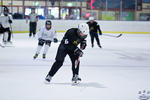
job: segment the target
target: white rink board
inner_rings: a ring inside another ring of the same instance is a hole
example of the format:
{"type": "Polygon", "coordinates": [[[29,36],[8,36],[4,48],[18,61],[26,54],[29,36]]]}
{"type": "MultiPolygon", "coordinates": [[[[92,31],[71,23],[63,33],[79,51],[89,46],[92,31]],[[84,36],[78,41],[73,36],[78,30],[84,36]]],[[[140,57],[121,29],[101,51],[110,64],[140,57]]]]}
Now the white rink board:
{"type": "MultiPolygon", "coordinates": [[[[98,21],[99,25],[100,24],[102,31],[111,31],[116,32],[114,31],[127,32],[141,32],[142,35],[142,32],[150,32],[150,27],[149,29],[150,23],[150,22],[142,21],[98,21]]],[[[75,27],[77,27],[79,23],[87,22],[89,20],[52,20],[53,27],[58,31],[65,31],[70,28],[75,27]]],[[[13,31],[27,31],[29,30],[29,26],[26,22],[25,20],[16,20],[12,21],[14,22],[12,26],[13,26],[13,31]]],[[[45,25],[45,20],[39,20],[37,27],[37,31],[42,25],[45,25]]]]}

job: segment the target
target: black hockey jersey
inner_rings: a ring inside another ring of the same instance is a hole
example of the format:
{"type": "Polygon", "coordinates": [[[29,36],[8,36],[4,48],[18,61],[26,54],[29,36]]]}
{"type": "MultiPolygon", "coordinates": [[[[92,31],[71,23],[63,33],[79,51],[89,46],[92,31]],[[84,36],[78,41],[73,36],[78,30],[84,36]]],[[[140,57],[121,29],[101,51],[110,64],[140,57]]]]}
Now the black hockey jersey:
{"type": "Polygon", "coordinates": [[[101,35],[102,33],[100,29],[100,27],[97,22],[94,21],[93,23],[87,22],[87,23],[89,26],[90,33],[95,32],[96,32],[97,34],[98,30],[101,35]]]}
{"type": "Polygon", "coordinates": [[[82,45],[83,41],[85,44],[86,39],[85,41],[86,36],[85,38],[82,38],[78,35],[77,30],[78,32],[78,28],[72,28],[68,30],[65,34],[61,42],[61,44],[64,44],[66,48],[67,47],[69,48],[67,49],[74,50],[75,50],[80,43],[82,45]]]}

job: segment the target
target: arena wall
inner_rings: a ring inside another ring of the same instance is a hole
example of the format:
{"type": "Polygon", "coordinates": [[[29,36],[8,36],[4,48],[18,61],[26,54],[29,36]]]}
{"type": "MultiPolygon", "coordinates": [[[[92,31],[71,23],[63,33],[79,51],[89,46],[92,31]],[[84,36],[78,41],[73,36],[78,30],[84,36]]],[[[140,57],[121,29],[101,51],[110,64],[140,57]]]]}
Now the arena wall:
{"type": "MultiPolygon", "coordinates": [[[[104,33],[122,33],[139,34],[150,34],[150,22],[142,21],[98,21],[98,22],[100,25],[101,29],[103,32],[104,33]]],[[[52,20],[53,27],[54,27],[57,32],[61,32],[61,33],[66,31],[68,29],[74,27],[78,27],[76,26],[80,23],[86,22],[88,20],[52,20]]],[[[14,34],[15,33],[28,33],[29,28],[29,24],[26,23],[26,20],[14,20],[12,26],[14,34]]],[[[45,20],[40,20],[38,21],[37,30],[42,26],[45,24],[45,20]]]]}

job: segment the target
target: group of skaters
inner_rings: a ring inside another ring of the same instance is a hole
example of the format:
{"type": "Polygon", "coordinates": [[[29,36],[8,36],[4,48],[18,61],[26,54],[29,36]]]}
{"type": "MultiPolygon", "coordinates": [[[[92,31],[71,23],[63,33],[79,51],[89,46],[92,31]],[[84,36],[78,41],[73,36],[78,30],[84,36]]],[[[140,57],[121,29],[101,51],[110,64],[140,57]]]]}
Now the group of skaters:
{"type": "MultiPolygon", "coordinates": [[[[2,6],[3,9],[1,14],[0,15],[0,33],[1,37],[3,35],[2,43],[3,42],[5,44],[12,43],[12,35],[13,37],[12,30],[12,26],[11,24],[13,23],[13,19],[11,15],[10,13],[9,15],[9,10],[6,6],[2,6]]],[[[38,16],[35,12],[35,8],[33,8],[32,7],[31,12],[26,18],[26,23],[28,23],[28,19],[30,21],[29,24],[29,37],[33,36],[34,38],[36,34],[36,29],[38,20],[38,16]]]]}
{"type": "MultiPolygon", "coordinates": [[[[81,78],[77,75],[79,75],[79,68],[80,62],[79,58],[83,56],[83,51],[86,47],[87,46],[86,39],[88,34],[90,34],[91,40],[91,46],[94,47],[94,40],[95,38],[98,46],[98,47],[102,48],[102,47],[99,40],[99,35],[103,35],[102,34],[100,27],[96,21],[95,22],[94,17],[90,17],[88,22],[86,23],[80,23],[77,28],[71,28],[67,30],[64,36],[59,45],[56,56],[55,61],[52,66],[45,79],[46,83],[50,83],[51,79],[63,64],[66,55],[69,55],[70,58],[72,63],[72,74],[73,72],[72,82],[76,83],[79,81],[81,81],[81,78]],[[77,46],[80,45],[80,47],[77,46]]],[[[57,37],[56,36],[56,32],[54,28],[52,27],[52,23],[50,20],[46,20],[45,25],[41,26],[41,27],[37,33],[38,39],[38,46],[35,54],[33,58],[36,59],[40,53],[40,52],[43,46],[44,47],[43,56],[42,56],[44,60],[46,58],[46,54],[48,51],[49,47],[50,47],[52,42],[57,43],[58,41],[57,37]]],[[[6,22],[5,20],[6,23],[1,23],[1,27],[0,32],[3,33],[8,33],[7,38],[3,38],[3,42],[10,42],[12,29],[11,31],[12,18],[9,14],[9,11],[7,7],[4,7],[4,9],[3,13],[0,17],[1,17],[5,18],[6,22]]],[[[31,12],[27,18],[26,22],[28,23],[28,19],[30,21],[29,24],[29,37],[33,36],[34,38],[36,34],[36,28],[38,19],[38,15],[35,13],[35,9],[33,8],[31,12]]]]}

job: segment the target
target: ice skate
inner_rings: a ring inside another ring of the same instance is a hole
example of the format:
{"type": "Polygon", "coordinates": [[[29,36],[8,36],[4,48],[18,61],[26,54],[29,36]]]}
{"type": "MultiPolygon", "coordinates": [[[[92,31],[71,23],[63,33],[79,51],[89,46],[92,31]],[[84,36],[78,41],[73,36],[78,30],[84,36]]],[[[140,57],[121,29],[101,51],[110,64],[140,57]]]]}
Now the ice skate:
{"type": "Polygon", "coordinates": [[[0,43],[0,47],[5,48],[5,46],[0,43]]]}
{"type": "Polygon", "coordinates": [[[33,34],[29,33],[29,37],[32,37],[32,35],[33,34]]]}
{"type": "Polygon", "coordinates": [[[94,47],[93,43],[92,45],[92,49],[94,47]]]}
{"type": "Polygon", "coordinates": [[[12,42],[7,42],[9,41],[5,42],[7,41],[3,41],[3,46],[6,47],[16,47],[14,46],[13,46],[12,42]]]}
{"type": "Polygon", "coordinates": [[[81,82],[81,78],[78,77],[78,75],[75,75],[72,79],[73,86],[74,85],[76,85],[80,83],[81,82]]]}
{"type": "Polygon", "coordinates": [[[45,84],[49,84],[52,78],[50,75],[47,75],[45,79],[45,84]]]}
{"type": "Polygon", "coordinates": [[[35,54],[33,58],[36,59],[38,56],[38,54],[35,54]]]}
{"type": "Polygon", "coordinates": [[[6,45],[9,43],[7,41],[3,41],[3,44],[6,45]]]}
{"type": "Polygon", "coordinates": [[[35,34],[33,34],[33,37],[35,37],[35,34]]]}
{"type": "Polygon", "coordinates": [[[8,41],[7,43],[9,44],[13,44],[12,41],[8,41]]]}
{"type": "Polygon", "coordinates": [[[102,48],[102,46],[100,45],[97,46],[100,48],[102,48]]]}
{"type": "Polygon", "coordinates": [[[46,54],[43,54],[43,59],[47,58],[46,57],[46,54]]]}

